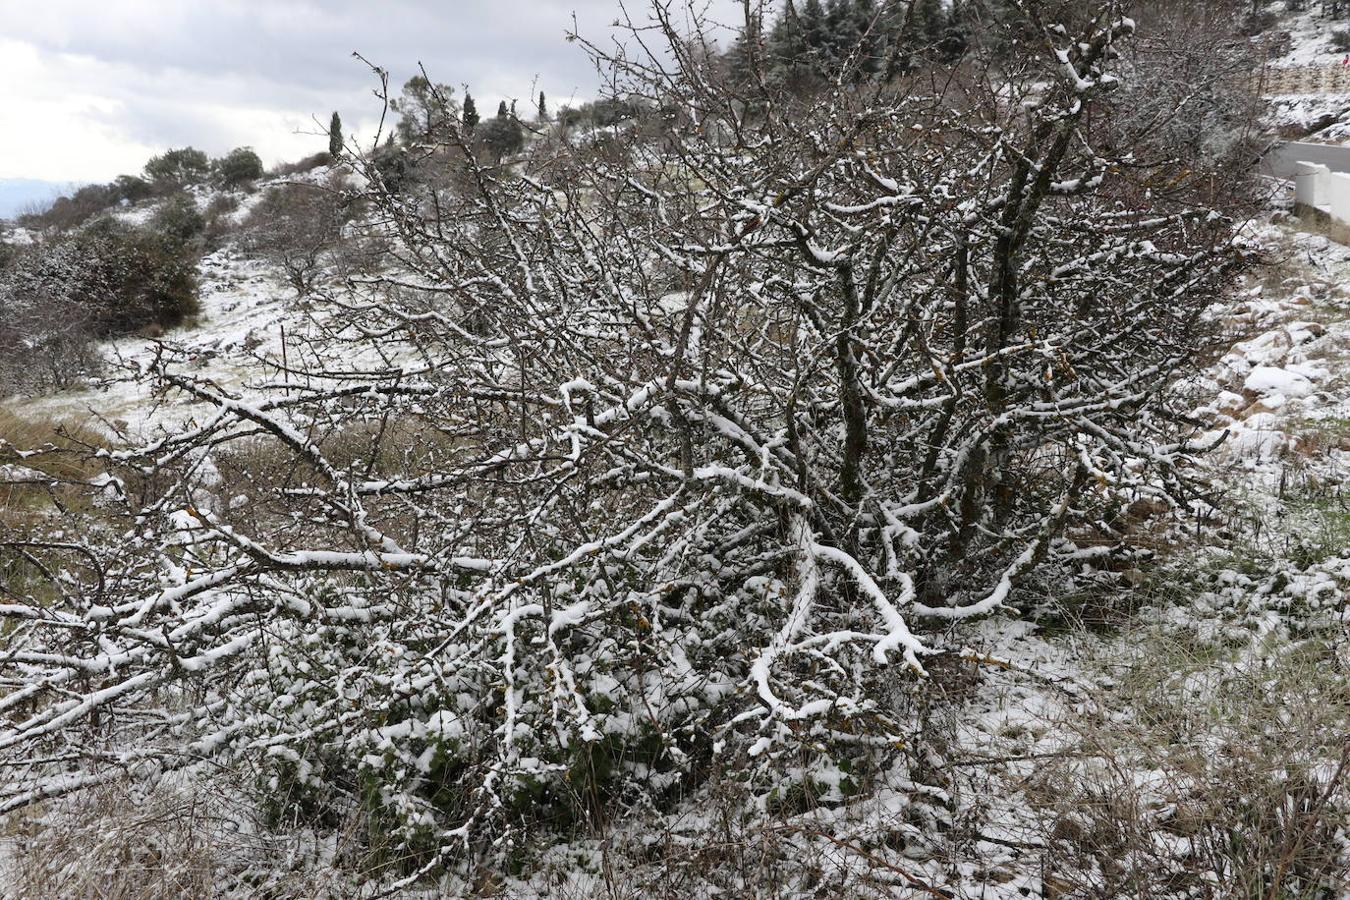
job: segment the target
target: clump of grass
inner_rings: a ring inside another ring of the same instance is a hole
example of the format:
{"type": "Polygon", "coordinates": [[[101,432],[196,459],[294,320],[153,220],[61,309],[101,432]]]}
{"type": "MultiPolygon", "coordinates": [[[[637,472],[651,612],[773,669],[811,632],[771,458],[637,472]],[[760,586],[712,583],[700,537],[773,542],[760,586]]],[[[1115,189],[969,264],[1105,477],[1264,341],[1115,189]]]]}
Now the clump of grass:
{"type": "Polygon", "coordinates": [[[1289,429],[1296,439],[1296,450],[1305,456],[1314,457],[1323,456],[1334,450],[1350,451],[1350,418],[1338,417],[1321,419],[1298,418],[1292,422],[1289,429]]]}
{"type": "Polygon", "coordinates": [[[0,466],[9,466],[26,473],[40,473],[44,478],[43,484],[26,477],[0,479],[0,520],[12,525],[41,511],[46,501],[56,501],[64,486],[86,483],[101,470],[91,455],[92,450],[107,444],[106,438],[90,424],[71,421],[55,421],[20,414],[0,406],[0,466]]]}
{"type": "Polygon", "coordinates": [[[1228,559],[1232,567],[1251,575],[1274,573],[1291,565],[1298,569],[1307,569],[1350,552],[1350,496],[1337,485],[1314,480],[1300,480],[1283,491],[1274,508],[1252,516],[1249,527],[1243,529],[1232,541],[1228,559]]]}

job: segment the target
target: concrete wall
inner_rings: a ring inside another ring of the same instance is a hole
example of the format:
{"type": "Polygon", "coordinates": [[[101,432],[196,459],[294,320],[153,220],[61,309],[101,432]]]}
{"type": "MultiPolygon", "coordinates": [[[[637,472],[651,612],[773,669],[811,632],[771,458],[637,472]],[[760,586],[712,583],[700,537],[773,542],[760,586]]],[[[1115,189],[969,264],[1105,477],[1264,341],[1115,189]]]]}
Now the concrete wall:
{"type": "Polygon", "coordinates": [[[1331,172],[1327,166],[1315,163],[1299,162],[1295,174],[1295,204],[1297,210],[1328,215],[1343,223],[1350,223],[1350,174],[1331,172]]]}

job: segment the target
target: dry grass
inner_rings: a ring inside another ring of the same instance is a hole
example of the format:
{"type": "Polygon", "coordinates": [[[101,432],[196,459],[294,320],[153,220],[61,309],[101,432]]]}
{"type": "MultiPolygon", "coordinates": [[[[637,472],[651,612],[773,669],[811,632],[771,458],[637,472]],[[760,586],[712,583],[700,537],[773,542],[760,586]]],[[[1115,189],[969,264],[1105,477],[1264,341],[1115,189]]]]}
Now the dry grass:
{"type": "Polygon", "coordinates": [[[1100,710],[1057,725],[1074,736],[1078,752],[1051,760],[1037,770],[1025,794],[1040,816],[1047,886],[1065,897],[1236,897],[1269,900],[1336,897],[1348,888],[1346,849],[1338,835],[1350,827],[1350,684],[1344,647],[1319,641],[1271,645],[1253,657],[1151,634],[1142,643],[1150,649],[1131,662],[1100,710]]]}
{"type": "Polygon", "coordinates": [[[24,415],[0,406],[0,465],[8,464],[28,471],[40,473],[49,480],[41,484],[30,483],[27,477],[8,477],[0,480],[0,525],[16,526],[52,503],[59,503],[71,494],[62,486],[85,483],[99,472],[99,465],[88,456],[90,450],[108,443],[103,434],[90,424],[72,421],[55,421],[24,415]],[[25,455],[32,451],[41,451],[36,455],[25,455]]]}
{"type": "Polygon", "coordinates": [[[282,836],[267,833],[219,793],[157,789],[140,795],[119,784],[90,792],[23,817],[11,817],[0,832],[0,845],[9,861],[0,877],[0,895],[9,900],[50,900],[54,898],[97,898],[101,900],[178,900],[182,898],[335,898],[356,896],[355,886],[327,862],[335,843],[296,832],[282,836]]]}
{"type": "Polygon", "coordinates": [[[1323,236],[1334,242],[1350,247],[1350,224],[1346,224],[1319,210],[1308,207],[1300,207],[1295,209],[1296,215],[1297,229],[1304,232],[1323,236]]]}

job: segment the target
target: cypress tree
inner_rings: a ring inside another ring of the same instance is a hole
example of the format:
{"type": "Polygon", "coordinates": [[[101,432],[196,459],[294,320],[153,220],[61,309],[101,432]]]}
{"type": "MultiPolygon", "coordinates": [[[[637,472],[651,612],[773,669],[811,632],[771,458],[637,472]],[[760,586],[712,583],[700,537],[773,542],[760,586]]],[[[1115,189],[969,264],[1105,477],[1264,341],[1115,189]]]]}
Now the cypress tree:
{"type": "Polygon", "coordinates": [[[466,90],[465,98],[462,109],[462,122],[466,131],[471,133],[479,122],[479,117],[474,99],[466,90]]]}
{"type": "Polygon", "coordinates": [[[343,147],[343,143],[342,123],[338,112],[334,111],[330,120],[328,153],[330,157],[335,160],[341,155],[343,147]]]}

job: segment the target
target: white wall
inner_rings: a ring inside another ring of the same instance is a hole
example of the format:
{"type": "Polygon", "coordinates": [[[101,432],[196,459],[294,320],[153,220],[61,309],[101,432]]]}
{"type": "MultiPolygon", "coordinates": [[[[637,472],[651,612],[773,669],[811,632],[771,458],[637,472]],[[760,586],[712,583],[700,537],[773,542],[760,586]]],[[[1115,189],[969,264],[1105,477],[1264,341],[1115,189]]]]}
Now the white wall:
{"type": "Polygon", "coordinates": [[[1333,173],[1323,164],[1299,162],[1295,176],[1295,201],[1297,205],[1310,207],[1327,214],[1344,223],[1350,224],[1350,174],[1333,173]]]}

